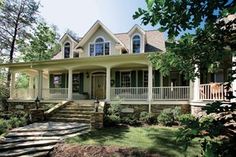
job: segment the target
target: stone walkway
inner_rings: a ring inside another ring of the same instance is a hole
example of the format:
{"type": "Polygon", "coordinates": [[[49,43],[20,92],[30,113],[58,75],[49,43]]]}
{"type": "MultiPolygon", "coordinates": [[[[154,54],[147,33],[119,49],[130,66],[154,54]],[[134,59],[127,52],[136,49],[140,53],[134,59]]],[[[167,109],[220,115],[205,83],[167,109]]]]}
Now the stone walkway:
{"type": "Polygon", "coordinates": [[[63,140],[67,137],[70,137],[86,133],[90,131],[90,125],[88,124],[79,123],[71,122],[72,123],[65,122],[67,123],[61,122],[47,122],[43,123],[35,123],[22,127],[11,130],[4,138],[0,139],[0,157],[17,157],[19,156],[24,157],[22,156],[32,157],[47,156],[48,152],[59,142],[63,140]]]}

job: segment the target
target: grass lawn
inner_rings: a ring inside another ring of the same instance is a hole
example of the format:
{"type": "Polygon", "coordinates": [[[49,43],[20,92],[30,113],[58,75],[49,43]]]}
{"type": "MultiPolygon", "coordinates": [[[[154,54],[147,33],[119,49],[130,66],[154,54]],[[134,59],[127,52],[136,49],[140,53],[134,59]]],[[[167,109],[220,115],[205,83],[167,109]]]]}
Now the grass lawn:
{"type": "MultiPolygon", "coordinates": [[[[154,152],[158,153],[164,156],[170,156],[183,157],[185,152],[183,150],[183,146],[175,142],[176,136],[177,128],[165,127],[153,126],[148,127],[123,127],[105,128],[93,131],[87,134],[81,136],[77,136],[72,138],[69,138],[65,141],[68,143],[76,143],[84,145],[107,145],[111,146],[112,145],[126,147],[133,147],[145,149],[154,152]]],[[[191,147],[189,147],[186,153],[188,157],[196,156],[200,154],[200,147],[198,143],[194,142],[191,147]]]]}

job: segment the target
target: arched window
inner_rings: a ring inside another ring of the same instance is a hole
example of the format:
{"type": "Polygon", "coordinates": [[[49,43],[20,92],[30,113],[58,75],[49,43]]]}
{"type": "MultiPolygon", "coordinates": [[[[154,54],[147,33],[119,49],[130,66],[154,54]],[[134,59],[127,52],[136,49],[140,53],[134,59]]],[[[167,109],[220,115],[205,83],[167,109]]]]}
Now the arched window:
{"type": "Polygon", "coordinates": [[[105,41],[104,38],[100,37],[99,37],[93,42],[95,43],[91,43],[90,46],[90,56],[94,56],[105,55],[109,55],[110,51],[110,43],[109,41],[105,41]]]}
{"type": "Polygon", "coordinates": [[[70,58],[70,43],[66,43],[64,46],[64,58],[70,58]]]}
{"type": "Polygon", "coordinates": [[[135,35],[132,39],[132,43],[133,53],[140,53],[141,51],[141,40],[139,35],[135,35]]]}

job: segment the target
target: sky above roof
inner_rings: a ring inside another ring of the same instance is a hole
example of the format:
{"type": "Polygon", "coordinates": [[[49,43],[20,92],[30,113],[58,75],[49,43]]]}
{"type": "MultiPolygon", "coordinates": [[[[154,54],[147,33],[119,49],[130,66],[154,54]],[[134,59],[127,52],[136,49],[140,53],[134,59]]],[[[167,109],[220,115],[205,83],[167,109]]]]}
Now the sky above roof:
{"type": "Polygon", "coordinates": [[[47,23],[56,25],[61,36],[65,33],[68,28],[80,36],[83,36],[96,21],[99,20],[109,29],[114,33],[128,32],[135,24],[139,24],[142,28],[146,30],[150,30],[157,29],[157,27],[153,27],[150,25],[147,26],[141,25],[141,20],[133,20],[132,16],[136,10],[140,7],[142,8],[146,8],[145,0],[39,0],[42,6],[40,9],[40,13],[46,21],[47,23]]]}

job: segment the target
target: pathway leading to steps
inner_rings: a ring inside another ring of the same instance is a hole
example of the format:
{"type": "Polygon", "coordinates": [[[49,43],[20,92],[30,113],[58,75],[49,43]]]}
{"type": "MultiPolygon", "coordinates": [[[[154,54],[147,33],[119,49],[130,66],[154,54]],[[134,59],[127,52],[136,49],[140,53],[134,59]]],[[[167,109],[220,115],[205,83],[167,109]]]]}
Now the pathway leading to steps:
{"type": "Polygon", "coordinates": [[[52,148],[59,142],[63,140],[67,137],[70,137],[83,134],[89,132],[90,130],[90,124],[71,122],[46,122],[44,123],[35,123],[28,125],[24,127],[16,128],[10,131],[4,138],[0,139],[0,157],[40,157],[47,156],[47,155],[52,148]]]}

